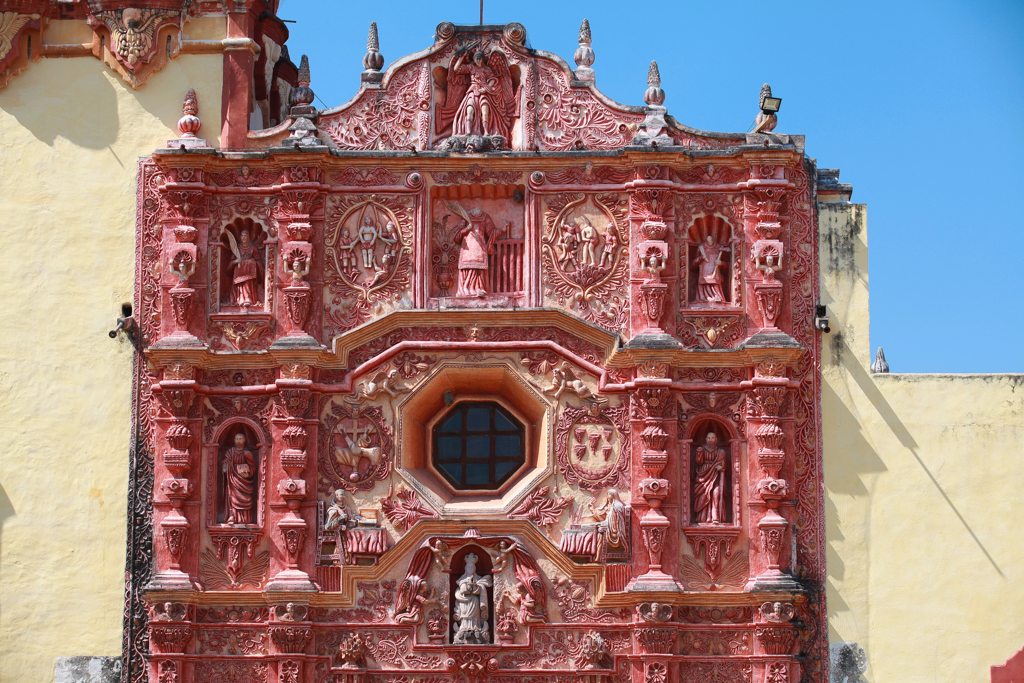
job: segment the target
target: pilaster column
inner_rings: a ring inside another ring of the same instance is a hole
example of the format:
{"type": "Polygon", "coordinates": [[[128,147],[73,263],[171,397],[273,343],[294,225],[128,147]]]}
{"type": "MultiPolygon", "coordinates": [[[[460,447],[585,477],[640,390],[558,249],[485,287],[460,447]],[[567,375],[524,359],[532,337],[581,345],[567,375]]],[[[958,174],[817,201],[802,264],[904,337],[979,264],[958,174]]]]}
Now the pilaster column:
{"type": "Polygon", "coordinates": [[[789,497],[788,483],[779,473],[787,464],[787,453],[785,449],[785,432],[780,424],[782,410],[788,390],[787,367],[780,361],[769,359],[758,364],[748,396],[751,422],[758,425],[753,435],[758,447],[756,458],[764,476],[757,482],[753,497],[767,510],[757,523],[758,537],[766,566],[764,570],[752,579],[748,587],[757,590],[794,590],[800,588],[786,568],[790,545],[789,522],[779,512],[780,504],[789,497]]]}
{"type": "Polygon", "coordinates": [[[159,495],[154,498],[155,528],[163,543],[155,548],[157,572],[150,585],[153,589],[172,590],[189,590],[193,588],[190,576],[182,569],[181,560],[187,546],[198,544],[190,535],[191,525],[183,512],[184,503],[192,494],[195,487],[189,476],[193,463],[192,451],[193,435],[189,423],[189,416],[196,398],[193,366],[180,363],[165,369],[164,378],[159,384],[159,404],[165,416],[157,418],[158,429],[163,426],[162,437],[157,440],[158,459],[157,476],[159,495]]]}
{"type": "Polygon", "coordinates": [[[310,591],[315,590],[308,574],[300,568],[304,558],[304,541],[308,535],[309,526],[303,517],[300,508],[307,495],[307,481],[301,476],[308,464],[307,446],[308,434],[305,428],[305,415],[311,400],[310,366],[299,363],[288,363],[282,368],[281,376],[276,383],[278,387],[277,408],[272,419],[275,435],[273,447],[275,465],[272,470],[277,481],[274,487],[278,500],[271,508],[283,509],[277,520],[279,546],[284,551],[285,565],[268,584],[267,590],[310,591]]]}
{"type": "Polygon", "coordinates": [[[635,579],[627,589],[633,591],[657,590],[662,591],[680,591],[680,587],[672,577],[663,571],[663,555],[668,541],[676,532],[661,509],[663,502],[671,494],[671,487],[668,480],[661,476],[669,461],[668,447],[670,434],[666,430],[669,420],[675,418],[676,400],[670,388],[651,386],[638,389],[631,397],[631,433],[638,434],[641,448],[640,463],[647,476],[639,481],[634,498],[636,508],[647,507],[639,522],[644,545],[647,549],[649,562],[648,571],[635,579]]]}

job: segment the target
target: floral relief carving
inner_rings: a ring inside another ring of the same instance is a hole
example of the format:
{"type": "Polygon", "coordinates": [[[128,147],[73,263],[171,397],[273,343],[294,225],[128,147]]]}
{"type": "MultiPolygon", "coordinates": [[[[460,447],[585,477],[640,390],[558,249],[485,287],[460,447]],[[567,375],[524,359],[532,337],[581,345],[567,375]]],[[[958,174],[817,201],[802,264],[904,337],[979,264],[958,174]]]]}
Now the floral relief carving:
{"type": "Polygon", "coordinates": [[[329,137],[333,144],[342,149],[363,150],[395,150],[426,149],[429,143],[418,125],[419,113],[429,110],[429,66],[426,61],[404,67],[393,75],[385,89],[365,89],[358,101],[340,111],[321,114],[318,123],[319,129],[329,137]]]}
{"type": "Polygon", "coordinates": [[[266,683],[269,672],[269,665],[263,662],[243,661],[198,661],[195,666],[195,683],[266,683]]]}
{"type": "Polygon", "coordinates": [[[330,175],[330,180],[344,186],[379,186],[394,185],[398,183],[399,177],[385,167],[380,166],[373,168],[361,168],[349,167],[340,172],[330,175]]]}
{"type": "Polygon", "coordinates": [[[196,632],[197,648],[197,654],[259,655],[269,654],[267,633],[253,629],[236,629],[202,629],[196,632]]]}
{"type": "Polygon", "coordinates": [[[748,655],[752,654],[750,633],[746,631],[727,631],[723,630],[705,631],[698,631],[686,630],[681,633],[680,654],[687,655],[711,655],[715,656],[738,655],[748,655]]]}
{"type": "Polygon", "coordinates": [[[563,70],[557,65],[538,60],[537,64],[538,90],[536,105],[536,124],[537,144],[546,150],[563,151],[578,149],[596,150],[617,148],[630,143],[645,115],[615,111],[597,99],[588,88],[571,88],[563,70]]]}
{"type": "Polygon", "coordinates": [[[752,683],[753,670],[751,664],[728,662],[682,662],[680,666],[680,683],[752,683]]]}

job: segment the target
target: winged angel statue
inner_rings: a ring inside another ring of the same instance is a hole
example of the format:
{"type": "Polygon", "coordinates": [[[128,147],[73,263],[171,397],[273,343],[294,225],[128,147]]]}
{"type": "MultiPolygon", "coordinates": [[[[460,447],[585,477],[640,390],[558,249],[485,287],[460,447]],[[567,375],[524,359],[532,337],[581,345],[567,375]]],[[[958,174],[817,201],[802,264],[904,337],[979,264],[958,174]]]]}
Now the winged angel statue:
{"type": "Polygon", "coordinates": [[[436,129],[439,134],[452,124],[452,136],[501,136],[509,140],[512,120],[515,115],[515,98],[511,74],[504,54],[495,48],[488,56],[476,42],[457,52],[448,69],[446,101],[437,108],[436,129]],[[467,57],[471,52],[471,58],[467,61],[467,57]]]}

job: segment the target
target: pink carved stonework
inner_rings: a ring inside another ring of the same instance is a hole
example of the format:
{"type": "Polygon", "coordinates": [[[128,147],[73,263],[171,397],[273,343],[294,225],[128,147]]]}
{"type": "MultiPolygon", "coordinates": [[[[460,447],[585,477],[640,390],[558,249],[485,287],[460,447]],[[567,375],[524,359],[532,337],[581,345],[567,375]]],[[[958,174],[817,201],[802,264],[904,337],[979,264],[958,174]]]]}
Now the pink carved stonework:
{"type": "MultiPolygon", "coordinates": [[[[810,195],[815,172],[797,135],[700,132],[668,117],[656,64],[635,85],[646,106],[621,106],[596,91],[591,27],[581,27],[575,68],[527,42],[523,26],[457,26],[444,22],[427,48],[384,68],[376,26],[371,27],[358,93],[340,108],[318,110],[307,59],[276,127],[238,135],[252,100],[225,103],[221,149],[186,143],[212,123],[187,96],[178,140],[140,162],[135,309],[143,358],[136,365],[127,633],[131,683],[233,681],[277,683],[502,682],[825,681],[827,677],[819,383],[821,343],[811,324],[818,298],[817,221],[810,195]]],[[[177,36],[179,16],[103,9],[95,28],[115,38],[110,59],[130,75],[163,58],[148,37],[177,36]]],[[[234,68],[264,58],[224,53],[234,68]]]]}

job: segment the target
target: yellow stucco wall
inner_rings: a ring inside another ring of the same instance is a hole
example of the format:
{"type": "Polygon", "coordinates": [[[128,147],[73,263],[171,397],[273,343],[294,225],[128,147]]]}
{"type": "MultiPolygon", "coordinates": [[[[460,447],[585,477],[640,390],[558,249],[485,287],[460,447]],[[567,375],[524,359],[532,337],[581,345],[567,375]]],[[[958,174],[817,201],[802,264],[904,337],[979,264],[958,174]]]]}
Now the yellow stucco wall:
{"type": "MultiPolygon", "coordinates": [[[[828,551],[828,599],[831,641],[856,641],[866,650],[869,666],[865,678],[873,683],[943,683],[988,682],[990,665],[1001,664],[1024,645],[1024,535],[1012,521],[1024,517],[1019,477],[1024,431],[1024,375],[872,374],[870,368],[866,211],[864,205],[821,204],[822,301],[830,308],[832,332],[823,339],[823,405],[828,551]]],[[[922,321],[921,334],[963,334],[964,330],[938,328],[935,321],[922,321]]],[[[897,370],[899,358],[888,359],[897,370]]]]}
{"type": "Polygon", "coordinates": [[[137,160],[174,137],[184,95],[193,86],[208,124],[199,133],[215,145],[219,137],[222,55],[179,56],[134,92],[96,58],[45,59],[32,63],[0,93],[0,219],[3,225],[3,247],[0,251],[0,330],[0,557],[0,682],[52,682],[57,656],[120,656],[124,581],[127,463],[130,423],[131,344],[107,338],[122,303],[132,301],[137,160]]]}

